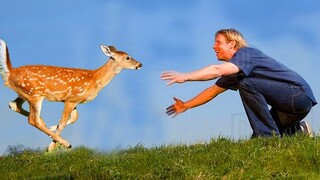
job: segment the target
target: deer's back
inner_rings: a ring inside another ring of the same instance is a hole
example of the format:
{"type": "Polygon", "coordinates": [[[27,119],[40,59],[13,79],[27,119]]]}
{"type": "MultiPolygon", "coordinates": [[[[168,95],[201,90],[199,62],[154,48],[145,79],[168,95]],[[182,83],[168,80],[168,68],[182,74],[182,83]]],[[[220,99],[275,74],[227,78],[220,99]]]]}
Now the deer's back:
{"type": "Polygon", "coordinates": [[[24,97],[25,96],[33,97],[34,96],[43,96],[47,99],[53,101],[65,101],[71,98],[78,97],[84,94],[88,86],[90,86],[92,79],[92,71],[90,70],[72,68],[68,68],[53,66],[47,66],[37,65],[35,66],[24,66],[17,68],[12,69],[9,76],[8,80],[7,85],[14,90],[20,95],[24,97]]]}

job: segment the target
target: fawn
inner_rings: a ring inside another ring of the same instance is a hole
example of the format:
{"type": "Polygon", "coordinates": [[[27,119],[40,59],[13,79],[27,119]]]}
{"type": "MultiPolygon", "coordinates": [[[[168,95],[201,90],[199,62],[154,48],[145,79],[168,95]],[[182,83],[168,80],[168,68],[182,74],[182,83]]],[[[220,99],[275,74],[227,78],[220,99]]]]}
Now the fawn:
{"type": "Polygon", "coordinates": [[[0,73],[4,81],[4,84],[16,92],[19,95],[16,99],[9,103],[9,107],[14,111],[28,117],[28,123],[37,128],[52,138],[52,141],[48,148],[48,151],[54,150],[57,142],[68,148],[71,148],[71,144],[60,136],[61,131],[65,128],[66,125],[76,122],[78,115],[76,106],[81,103],[85,103],[94,99],[100,90],[104,87],[123,69],[140,69],[143,65],[134,59],[126,53],[121,51],[117,51],[115,47],[111,46],[99,45],[104,54],[110,57],[106,64],[95,70],[90,70],[75,68],[70,68],[54,66],[36,65],[28,65],[15,68],[12,65],[10,60],[8,47],[4,41],[0,39],[0,73]],[[64,109],[59,124],[50,128],[47,127],[44,121],[40,116],[42,103],[44,99],[51,101],[64,103],[64,109]],[[29,105],[29,112],[21,107],[26,100],[29,105]]]}

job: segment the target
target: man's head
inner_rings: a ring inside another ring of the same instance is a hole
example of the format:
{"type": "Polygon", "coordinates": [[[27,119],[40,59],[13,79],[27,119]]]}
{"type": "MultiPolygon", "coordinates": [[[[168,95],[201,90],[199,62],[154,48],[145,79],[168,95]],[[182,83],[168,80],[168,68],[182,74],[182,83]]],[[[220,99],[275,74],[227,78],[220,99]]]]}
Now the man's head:
{"type": "Polygon", "coordinates": [[[236,30],[231,28],[232,29],[222,29],[216,32],[215,37],[215,42],[213,48],[215,50],[218,60],[228,61],[229,60],[233,57],[234,53],[239,49],[243,47],[247,47],[247,45],[246,41],[243,37],[241,33],[236,30]]]}

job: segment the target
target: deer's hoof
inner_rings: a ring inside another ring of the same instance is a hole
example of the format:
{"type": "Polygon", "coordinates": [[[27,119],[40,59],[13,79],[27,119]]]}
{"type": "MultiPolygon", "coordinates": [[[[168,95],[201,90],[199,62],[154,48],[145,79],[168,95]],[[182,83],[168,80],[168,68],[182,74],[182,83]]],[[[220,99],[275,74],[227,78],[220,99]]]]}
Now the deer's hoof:
{"type": "Polygon", "coordinates": [[[17,104],[14,102],[9,102],[9,108],[14,111],[17,111],[17,104]]]}

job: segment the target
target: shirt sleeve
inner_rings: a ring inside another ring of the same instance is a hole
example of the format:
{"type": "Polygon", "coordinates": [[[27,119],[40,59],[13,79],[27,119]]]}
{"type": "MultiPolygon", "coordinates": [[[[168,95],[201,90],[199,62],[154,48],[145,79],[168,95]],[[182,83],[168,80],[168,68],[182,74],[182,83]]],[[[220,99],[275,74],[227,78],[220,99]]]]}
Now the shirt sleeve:
{"type": "Polygon", "coordinates": [[[233,57],[229,62],[233,63],[234,64],[247,76],[251,73],[255,66],[255,62],[257,61],[252,61],[253,57],[255,53],[254,49],[248,48],[242,48],[238,50],[233,57]]]}
{"type": "Polygon", "coordinates": [[[245,76],[243,72],[240,72],[240,73],[229,75],[228,76],[224,76],[218,79],[216,83],[216,85],[222,88],[233,90],[238,90],[238,85],[241,79],[245,76]]]}

